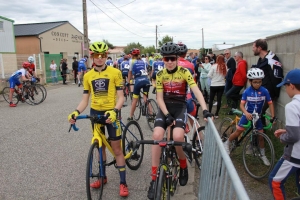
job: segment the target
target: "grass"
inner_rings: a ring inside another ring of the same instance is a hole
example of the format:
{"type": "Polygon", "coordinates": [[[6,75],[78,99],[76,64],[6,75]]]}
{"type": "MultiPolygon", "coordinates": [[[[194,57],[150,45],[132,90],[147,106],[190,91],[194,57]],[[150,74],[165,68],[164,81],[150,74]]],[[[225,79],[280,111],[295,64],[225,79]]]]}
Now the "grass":
{"type": "MultiPolygon", "coordinates": [[[[281,143],[279,139],[274,136],[272,128],[271,130],[266,131],[266,133],[271,140],[275,151],[275,166],[277,162],[280,159],[283,154],[284,150],[284,144],[281,143]]],[[[287,180],[285,184],[286,195],[288,199],[298,196],[297,193],[297,188],[295,182],[295,175],[291,175],[287,180]]],[[[239,169],[243,167],[242,155],[237,153],[242,151],[242,145],[236,149],[234,153],[235,156],[231,156],[231,160],[232,158],[236,168],[240,168],[239,169]]],[[[221,122],[225,117],[229,117],[233,119],[234,119],[235,116],[231,115],[227,115],[227,114],[230,110],[230,108],[224,109],[221,108],[219,112],[219,119],[215,120],[216,128],[218,129],[221,122]]],[[[253,180],[253,185],[262,184],[268,184],[268,177],[267,177],[261,180],[250,179],[253,180]]],[[[222,101],[224,106],[224,102],[226,102],[226,98],[227,97],[223,96],[222,101]]],[[[211,112],[214,113],[214,110],[211,112]]],[[[215,109],[215,105],[213,109],[215,109]]]]}

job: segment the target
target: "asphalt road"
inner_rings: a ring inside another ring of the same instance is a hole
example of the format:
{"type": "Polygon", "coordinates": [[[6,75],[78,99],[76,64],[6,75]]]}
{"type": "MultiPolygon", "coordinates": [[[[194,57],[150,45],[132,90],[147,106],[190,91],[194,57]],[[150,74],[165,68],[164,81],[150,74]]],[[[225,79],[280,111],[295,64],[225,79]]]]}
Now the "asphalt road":
{"type": "MultiPolygon", "coordinates": [[[[41,104],[36,106],[32,106],[20,102],[16,108],[10,108],[6,102],[0,97],[0,173],[0,200],[31,199],[29,200],[42,199],[60,200],[63,199],[86,199],[85,177],[86,163],[88,151],[90,146],[91,136],[90,122],[87,120],[81,120],[76,123],[80,130],[77,132],[68,133],[69,125],[67,119],[68,114],[76,108],[82,97],[82,88],[72,84],[66,85],[49,86],[47,99],[41,104]]],[[[151,155],[150,146],[146,146],[145,149],[144,159],[139,169],[135,171],[126,168],[127,172],[127,182],[130,194],[127,199],[145,200],[150,180],[151,155]]],[[[108,183],[104,187],[104,199],[111,200],[126,198],[119,197],[119,174],[113,166],[107,168],[108,183]]],[[[182,199],[184,195],[188,199],[195,199],[192,188],[194,180],[194,176],[192,168],[190,168],[190,180],[187,186],[178,188],[179,194],[175,195],[173,199],[182,199]]],[[[145,139],[150,139],[152,135],[144,116],[139,121],[145,139]]],[[[129,111],[129,107],[125,107],[122,111],[124,122],[128,116],[129,111]]],[[[83,112],[89,115],[89,107],[83,112]]]]}

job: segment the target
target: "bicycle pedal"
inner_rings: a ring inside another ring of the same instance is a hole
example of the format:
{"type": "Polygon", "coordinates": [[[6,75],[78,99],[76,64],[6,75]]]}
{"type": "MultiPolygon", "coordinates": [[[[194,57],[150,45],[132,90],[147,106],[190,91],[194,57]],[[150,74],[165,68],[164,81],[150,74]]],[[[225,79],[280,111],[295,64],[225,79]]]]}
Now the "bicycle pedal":
{"type": "Polygon", "coordinates": [[[140,155],[136,153],[132,155],[131,158],[132,159],[138,161],[140,157],[140,155]]]}

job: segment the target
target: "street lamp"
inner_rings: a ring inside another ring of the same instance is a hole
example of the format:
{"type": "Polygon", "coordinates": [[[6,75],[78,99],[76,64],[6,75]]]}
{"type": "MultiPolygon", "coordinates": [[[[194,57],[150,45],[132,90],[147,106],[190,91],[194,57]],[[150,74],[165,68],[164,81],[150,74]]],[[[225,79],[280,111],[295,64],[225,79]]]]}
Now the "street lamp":
{"type": "MultiPolygon", "coordinates": [[[[158,49],[157,48],[157,42],[158,38],[157,37],[157,33],[158,25],[156,25],[156,47],[155,45],[156,52],[156,54],[158,49]]],[[[163,26],[161,25],[160,25],[158,26],[163,26]]]]}

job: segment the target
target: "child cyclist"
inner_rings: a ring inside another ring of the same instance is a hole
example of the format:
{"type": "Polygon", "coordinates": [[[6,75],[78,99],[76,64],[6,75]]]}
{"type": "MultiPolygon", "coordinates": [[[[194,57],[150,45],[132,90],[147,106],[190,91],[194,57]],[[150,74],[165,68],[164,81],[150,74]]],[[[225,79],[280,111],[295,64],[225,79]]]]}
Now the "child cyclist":
{"type": "Polygon", "coordinates": [[[287,73],[285,78],[277,87],[285,86],[285,90],[288,95],[292,100],[290,103],[286,104],[285,109],[286,125],[285,129],[279,129],[274,132],[275,137],[279,138],[282,143],[286,145],[284,148],[284,154],[275,166],[269,177],[269,186],[275,200],[286,200],[284,184],[289,176],[296,173],[296,185],[298,190],[298,194],[300,194],[300,182],[299,184],[300,169],[300,114],[300,69],[294,69],[287,73]]]}
{"type": "MultiPolygon", "coordinates": [[[[251,68],[247,73],[247,77],[251,86],[246,89],[243,94],[241,100],[240,107],[243,113],[243,114],[238,124],[235,132],[231,134],[227,141],[224,142],[224,147],[228,154],[230,154],[229,146],[231,142],[241,134],[244,130],[243,124],[244,125],[248,124],[248,120],[252,120],[252,114],[254,113],[261,114],[262,108],[266,100],[269,105],[270,111],[273,118],[272,121],[275,119],[274,114],[274,107],[269,93],[267,89],[261,86],[264,76],[264,72],[260,69],[256,68],[251,68]]],[[[264,146],[262,141],[261,143],[260,150],[262,155],[261,159],[265,165],[269,166],[270,164],[265,154],[264,146]]],[[[260,118],[256,123],[256,127],[259,132],[263,132],[263,126],[260,118]]]]}

